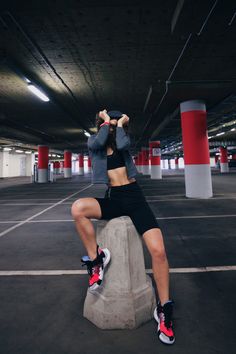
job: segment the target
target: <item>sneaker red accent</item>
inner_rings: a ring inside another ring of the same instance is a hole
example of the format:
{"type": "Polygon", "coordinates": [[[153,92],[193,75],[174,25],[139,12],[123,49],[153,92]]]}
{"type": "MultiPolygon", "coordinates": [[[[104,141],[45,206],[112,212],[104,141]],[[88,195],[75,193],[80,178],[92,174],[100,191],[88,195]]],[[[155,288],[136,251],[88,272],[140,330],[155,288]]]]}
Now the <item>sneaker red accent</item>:
{"type": "Polygon", "coordinates": [[[97,289],[101,285],[104,275],[104,270],[105,268],[108,264],[110,260],[110,253],[108,249],[100,249],[98,246],[97,251],[97,256],[95,260],[91,261],[88,256],[84,256],[81,260],[83,264],[81,265],[86,265],[87,267],[88,272],[89,276],[89,290],[92,291],[97,289]]]}
{"type": "Polygon", "coordinates": [[[159,302],[157,307],[154,311],[154,317],[158,324],[158,326],[157,330],[159,338],[163,343],[168,344],[173,344],[175,340],[175,338],[173,328],[172,317],[173,307],[173,303],[174,302],[170,301],[163,305],[162,307],[159,302]]]}

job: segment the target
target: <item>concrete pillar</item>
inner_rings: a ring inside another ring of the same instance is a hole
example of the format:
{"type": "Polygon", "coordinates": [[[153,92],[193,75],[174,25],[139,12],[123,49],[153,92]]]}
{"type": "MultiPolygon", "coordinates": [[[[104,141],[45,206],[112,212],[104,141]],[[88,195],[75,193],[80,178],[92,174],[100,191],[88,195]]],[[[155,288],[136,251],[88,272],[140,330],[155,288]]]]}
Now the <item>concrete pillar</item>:
{"type": "Polygon", "coordinates": [[[81,152],[78,157],[79,157],[79,170],[78,174],[80,175],[84,175],[84,156],[81,152]]]}
{"type": "Polygon", "coordinates": [[[149,166],[149,148],[147,147],[142,147],[141,154],[141,169],[143,174],[146,175],[150,175],[149,166]]]}
{"type": "Polygon", "coordinates": [[[55,174],[59,174],[60,170],[60,162],[58,161],[54,161],[53,164],[54,172],[55,174]]]}
{"type": "Polygon", "coordinates": [[[227,149],[228,148],[220,146],[220,167],[221,173],[228,173],[229,171],[229,166],[227,153],[227,149]]]}
{"type": "Polygon", "coordinates": [[[63,174],[64,172],[64,161],[60,161],[60,173],[63,174]]]}
{"type": "Polygon", "coordinates": [[[190,198],[208,198],[212,197],[212,184],[210,164],[209,146],[207,133],[206,110],[205,103],[198,100],[194,100],[190,101],[186,101],[180,104],[181,118],[182,131],[185,167],[185,180],[186,196],[190,198]]]}
{"type": "Polygon", "coordinates": [[[105,276],[102,284],[98,290],[91,292],[88,289],[84,307],[84,316],[92,322],[98,327],[104,329],[130,329],[135,328],[153,318],[153,311],[155,307],[155,297],[150,277],[146,275],[141,237],[137,232],[131,220],[127,215],[122,217],[115,218],[107,222],[103,220],[99,221],[97,227],[97,243],[103,248],[107,247],[111,253],[111,259],[110,263],[105,271],[105,276]]]}
{"type": "Polygon", "coordinates": [[[56,161],[56,173],[59,174],[60,172],[60,161],[56,161]]]}
{"type": "Polygon", "coordinates": [[[91,173],[91,168],[92,170],[91,163],[91,159],[89,155],[88,157],[88,161],[87,159],[88,163],[88,173],[91,173]]]}
{"type": "Polygon", "coordinates": [[[9,170],[10,164],[9,151],[3,151],[1,152],[0,153],[0,178],[9,177],[9,170]]]}
{"type": "Polygon", "coordinates": [[[134,155],[134,163],[138,171],[138,156],[136,155],[134,155]]]}
{"type": "Polygon", "coordinates": [[[138,152],[137,161],[137,166],[139,173],[142,173],[142,164],[141,166],[142,162],[142,157],[141,152],[138,152]]]}
{"type": "Polygon", "coordinates": [[[171,169],[171,159],[168,159],[168,169],[171,169]]]}
{"type": "Polygon", "coordinates": [[[178,170],[179,168],[179,159],[177,156],[175,159],[175,170],[178,170]]]}
{"type": "Polygon", "coordinates": [[[64,153],[64,176],[65,178],[69,178],[72,177],[72,155],[71,151],[65,150],[64,153]]]}
{"type": "Polygon", "coordinates": [[[161,152],[160,145],[160,141],[150,141],[149,144],[149,150],[151,165],[151,179],[162,179],[162,172],[160,163],[161,159],[161,152]]]}
{"type": "Polygon", "coordinates": [[[48,153],[49,155],[49,150],[48,146],[39,145],[38,148],[38,183],[47,183],[48,181],[48,168],[49,158],[48,153]]]}

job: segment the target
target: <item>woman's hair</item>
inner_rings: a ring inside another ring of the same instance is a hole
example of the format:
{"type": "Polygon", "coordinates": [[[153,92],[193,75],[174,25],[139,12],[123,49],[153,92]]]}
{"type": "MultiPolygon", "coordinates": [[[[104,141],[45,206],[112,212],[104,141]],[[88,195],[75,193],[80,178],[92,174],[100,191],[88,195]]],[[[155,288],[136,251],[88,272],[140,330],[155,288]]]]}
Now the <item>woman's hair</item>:
{"type": "MultiPolygon", "coordinates": [[[[111,132],[110,132],[107,140],[106,145],[107,146],[111,147],[113,151],[117,150],[115,136],[116,138],[116,126],[115,129],[111,132]]],[[[100,128],[100,126],[104,121],[103,119],[99,117],[99,113],[97,113],[96,116],[95,120],[95,124],[97,129],[98,132],[100,128]]],[[[123,127],[127,135],[128,133],[128,125],[126,125],[123,127]]],[[[112,118],[111,116],[111,119],[115,119],[117,118],[112,118]]]]}

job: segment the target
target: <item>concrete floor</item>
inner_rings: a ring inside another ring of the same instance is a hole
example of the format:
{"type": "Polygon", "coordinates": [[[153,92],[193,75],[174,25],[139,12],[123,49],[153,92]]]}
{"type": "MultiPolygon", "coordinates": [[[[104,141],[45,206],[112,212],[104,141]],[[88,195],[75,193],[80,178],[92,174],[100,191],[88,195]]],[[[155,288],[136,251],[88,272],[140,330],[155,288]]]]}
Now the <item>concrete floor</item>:
{"type": "MultiPolygon", "coordinates": [[[[140,176],[138,180],[151,207],[158,219],[164,235],[171,271],[171,293],[175,303],[174,319],[176,336],[176,343],[169,348],[158,341],[154,320],[135,330],[123,330],[105,331],[98,329],[82,316],[83,304],[87,288],[87,275],[49,275],[48,270],[81,270],[80,258],[85,252],[75,230],[70,213],[70,207],[73,201],[80,197],[95,196],[103,196],[106,186],[100,185],[90,185],[90,176],[75,177],[71,180],[58,180],[55,184],[40,185],[32,184],[25,180],[0,181],[0,352],[4,354],[76,354],[140,353],[207,354],[234,354],[236,344],[234,325],[234,319],[236,304],[236,267],[236,171],[232,170],[229,174],[221,175],[217,171],[213,171],[213,182],[214,198],[207,200],[190,200],[185,197],[184,176],[182,171],[166,171],[162,181],[154,181],[147,177],[140,176]],[[13,271],[46,271],[41,275],[20,274],[13,271]],[[217,272],[214,268],[201,268],[222,266],[217,272]]],[[[150,257],[144,247],[146,268],[151,269],[150,257]]]]}

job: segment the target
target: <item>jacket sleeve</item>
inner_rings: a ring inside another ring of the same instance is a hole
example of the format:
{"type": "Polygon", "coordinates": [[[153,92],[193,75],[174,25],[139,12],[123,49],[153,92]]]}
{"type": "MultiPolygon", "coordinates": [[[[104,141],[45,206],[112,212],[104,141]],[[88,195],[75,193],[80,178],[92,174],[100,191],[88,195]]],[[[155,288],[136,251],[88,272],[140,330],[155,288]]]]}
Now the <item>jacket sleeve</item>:
{"type": "Polygon", "coordinates": [[[96,135],[93,135],[88,138],[88,148],[92,150],[94,150],[101,149],[105,144],[107,140],[109,132],[109,125],[105,124],[107,125],[105,125],[101,127],[96,135]]]}
{"type": "Polygon", "coordinates": [[[125,129],[124,131],[123,127],[117,127],[116,130],[116,145],[118,150],[125,150],[129,149],[129,148],[131,144],[130,138],[128,134],[126,134],[125,129]]]}

